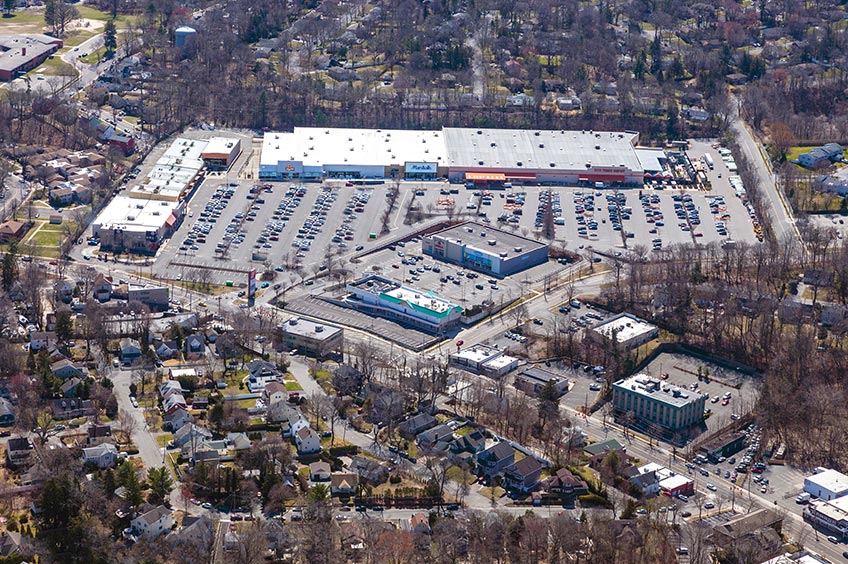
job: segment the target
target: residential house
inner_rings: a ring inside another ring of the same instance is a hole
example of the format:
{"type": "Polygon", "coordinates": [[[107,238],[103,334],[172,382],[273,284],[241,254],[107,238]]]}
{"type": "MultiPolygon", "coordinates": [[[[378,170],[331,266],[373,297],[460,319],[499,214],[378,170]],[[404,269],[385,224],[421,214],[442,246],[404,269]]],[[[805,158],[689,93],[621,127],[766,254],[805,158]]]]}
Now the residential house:
{"type": "Polygon", "coordinates": [[[229,456],[226,440],[207,440],[198,445],[186,444],[183,448],[181,452],[184,457],[189,457],[194,464],[202,462],[211,462],[218,463],[224,458],[229,456]]]}
{"type": "Polygon", "coordinates": [[[118,451],[114,444],[107,443],[103,443],[96,446],[81,449],[83,453],[82,460],[83,464],[90,463],[102,469],[114,466],[117,459],[118,451]]]}
{"type": "Polygon", "coordinates": [[[112,295],[113,286],[111,277],[106,276],[99,272],[95,278],[92,285],[92,294],[93,298],[101,302],[109,301],[112,295]]]}
{"type": "Polygon", "coordinates": [[[451,440],[453,435],[453,428],[447,424],[442,424],[422,432],[416,437],[416,442],[421,449],[434,449],[441,443],[445,443],[445,444],[451,440]]]}
{"type": "Polygon", "coordinates": [[[301,430],[310,426],[308,422],[299,410],[296,409],[289,412],[289,416],[287,420],[282,422],[281,435],[285,438],[294,438],[296,434],[301,430]]]}
{"type": "Polygon", "coordinates": [[[51,406],[52,413],[55,420],[60,421],[93,416],[96,412],[93,401],[91,400],[65,399],[57,399],[52,401],[51,406]]]}
{"type": "Polygon", "coordinates": [[[562,468],[553,475],[545,479],[542,483],[542,489],[552,495],[557,495],[561,497],[574,497],[588,493],[588,487],[585,481],[574,475],[567,469],[562,468]]]}
{"type": "Polygon", "coordinates": [[[81,378],[84,374],[83,368],[79,365],[75,364],[68,359],[64,358],[51,364],[50,368],[54,376],[64,380],[73,377],[81,378]]]}
{"type": "Polygon", "coordinates": [[[57,338],[56,333],[47,331],[43,332],[40,331],[30,332],[30,349],[32,352],[36,352],[44,348],[48,348],[52,345],[57,343],[57,338]]]}
{"type": "Polygon", "coordinates": [[[14,426],[15,422],[15,415],[12,402],[5,398],[0,397],[0,427],[7,427],[14,426]]]}
{"type": "Polygon", "coordinates": [[[160,342],[155,350],[157,357],[161,360],[168,360],[174,358],[179,351],[179,349],[176,345],[176,342],[172,340],[164,341],[160,342]]]}
{"type": "Polygon", "coordinates": [[[86,441],[87,447],[96,446],[103,443],[111,443],[113,439],[112,430],[110,425],[106,424],[99,424],[93,423],[88,426],[86,441]]]}
{"type": "Polygon", "coordinates": [[[289,394],[286,388],[285,384],[276,381],[267,383],[263,391],[263,395],[266,405],[271,405],[275,403],[288,400],[289,394]]]}
{"type": "MultiPolygon", "coordinates": [[[[273,423],[284,422],[288,422],[293,417],[300,414],[299,410],[294,406],[286,401],[277,401],[269,404],[266,414],[266,420],[273,423]]],[[[287,426],[283,426],[284,436],[287,430],[287,426]]]]}
{"type": "Polygon", "coordinates": [[[737,555],[746,554],[747,558],[757,562],[765,561],[780,555],[784,552],[784,545],[781,537],[782,523],[783,518],[774,510],[767,508],[763,508],[752,512],[736,516],[729,520],[714,526],[708,539],[714,546],[726,547],[737,555]]]}
{"type": "Polygon", "coordinates": [[[64,382],[60,387],[62,397],[69,398],[73,398],[77,396],[77,390],[78,386],[82,383],[81,379],[77,377],[72,377],[64,382]]]}
{"type": "Polygon", "coordinates": [[[450,443],[450,452],[448,456],[456,463],[463,463],[470,468],[476,464],[477,457],[485,448],[485,437],[480,430],[475,430],[470,433],[459,436],[450,443]]]}
{"type": "Polygon", "coordinates": [[[411,516],[409,524],[410,532],[414,534],[422,534],[427,535],[431,534],[431,528],[429,524],[429,520],[427,514],[423,513],[416,513],[411,516]]]}
{"type": "Polygon", "coordinates": [[[163,419],[165,427],[173,432],[177,432],[184,426],[193,422],[193,418],[186,408],[178,408],[172,412],[164,415],[163,419]]]}
{"type": "Polygon", "coordinates": [[[196,396],[192,398],[191,409],[196,410],[204,410],[208,409],[209,403],[209,397],[205,396],[198,397],[196,396]]]}
{"type": "Polygon", "coordinates": [[[22,537],[21,533],[13,531],[7,531],[0,536],[0,556],[6,557],[22,553],[22,537]]]}
{"type": "Polygon", "coordinates": [[[66,280],[60,280],[54,284],[54,294],[56,299],[65,303],[70,303],[73,297],[76,286],[72,281],[66,280]]]}
{"type": "Polygon", "coordinates": [[[182,394],[172,393],[162,400],[163,411],[167,414],[169,414],[179,409],[188,410],[187,402],[182,394]]]}
{"type": "Polygon", "coordinates": [[[25,223],[13,220],[10,220],[0,223],[0,243],[6,243],[21,239],[28,230],[25,223]]]}
{"type": "Polygon", "coordinates": [[[515,455],[514,448],[506,441],[499,441],[490,447],[482,451],[477,457],[478,469],[478,473],[491,478],[502,473],[505,468],[513,464],[515,455]]]}
{"type": "Polygon", "coordinates": [[[246,364],[249,372],[247,386],[251,393],[257,393],[262,392],[267,384],[282,379],[282,375],[275,365],[267,361],[261,360],[254,360],[246,364]]]}
{"type": "Polygon", "coordinates": [[[629,478],[629,482],[634,486],[640,490],[645,497],[653,497],[659,494],[660,489],[659,484],[660,481],[654,470],[640,473],[629,478]]]}
{"type": "Polygon", "coordinates": [[[426,413],[421,413],[410,417],[398,425],[398,430],[403,438],[410,439],[431,428],[437,424],[437,421],[435,417],[426,413]]]}
{"type": "Polygon", "coordinates": [[[229,449],[235,451],[239,451],[250,450],[252,446],[252,443],[245,432],[230,432],[226,438],[226,442],[229,449]]]}
{"type": "Polygon", "coordinates": [[[204,335],[200,334],[195,334],[185,337],[184,348],[185,356],[186,360],[198,360],[203,358],[206,348],[204,335]]]}
{"type": "Polygon", "coordinates": [[[372,408],[368,418],[371,423],[385,424],[391,421],[397,421],[403,414],[405,410],[405,398],[402,394],[390,388],[374,382],[369,382],[365,387],[365,397],[372,400],[372,408]]]}
{"type": "MultiPolygon", "coordinates": [[[[166,540],[169,544],[177,549],[181,547],[192,553],[200,553],[200,551],[207,551],[209,546],[213,545],[215,538],[215,532],[213,520],[204,515],[198,517],[187,515],[183,517],[181,528],[177,531],[167,536],[166,540]]],[[[191,561],[186,559],[187,563],[191,561]]]]}
{"type": "Polygon", "coordinates": [[[543,466],[534,456],[526,456],[504,469],[503,477],[505,487],[511,491],[528,492],[536,488],[539,483],[543,466]]]}
{"type": "Polygon", "coordinates": [[[331,474],[331,468],[328,462],[318,461],[309,464],[310,480],[314,482],[319,481],[326,481],[330,480],[331,474]]]}
{"type": "Polygon", "coordinates": [[[388,479],[389,471],[387,467],[372,459],[359,456],[354,456],[350,466],[350,470],[358,475],[360,479],[374,486],[380,485],[388,479]]]}
{"type": "Polygon", "coordinates": [[[315,454],[321,451],[320,439],[317,433],[309,427],[304,427],[295,433],[295,442],[298,454],[299,455],[304,455],[315,454]]]}
{"type": "Polygon", "coordinates": [[[332,475],[330,479],[331,483],[330,487],[332,496],[355,496],[359,481],[358,475],[354,473],[338,473],[332,475]]]}
{"type": "Polygon", "coordinates": [[[362,372],[356,368],[347,364],[343,364],[336,369],[334,373],[333,380],[334,384],[338,389],[351,394],[358,392],[362,387],[364,379],[362,372]]]}
{"type": "Polygon", "coordinates": [[[169,379],[160,385],[158,390],[161,397],[164,399],[173,394],[183,395],[182,387],[180,383],[177,379],[169,379]]]}
{"type": "Polygon", "coordinates": [[[18,437],[14,438],[10,438],[7,443],[6,454],[6,465],[13,468],[24,468],[28,467],[33,463],[34,453],[34,447],[31,441],[25,437],[18,437]]]}
{"type": "Polygon", "coordinates": [[[171,510],[160,504],[159,506],[139,515],[132,520],[130,528],[140,537],[150,539],[155,538],[168,531],[173,527],[174,523],[173,515],[171,510]]]}
{"type": "Polygon", "coordinates": [[[120,354],[121,362],[125,364],[130,364],[141,356],[141,346],[137,340],[128,338],[123,338],[120,342],[120,354]]]}
{"type": "Polygon", "coordinates": [[[193,441],[195,444],[199,444],[204,441],[212,439],[212,433],[204,427],[192,423],[181,426],[174,434],[173,440],[171,442],[175,448],[181,448],[188,443],[193,441]]]}

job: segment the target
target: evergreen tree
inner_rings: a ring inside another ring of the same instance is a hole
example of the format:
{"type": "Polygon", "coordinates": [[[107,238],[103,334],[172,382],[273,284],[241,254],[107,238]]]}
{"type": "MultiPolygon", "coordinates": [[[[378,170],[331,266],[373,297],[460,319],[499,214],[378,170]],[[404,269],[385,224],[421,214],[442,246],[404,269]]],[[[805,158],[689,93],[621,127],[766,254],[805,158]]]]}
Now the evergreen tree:
{"type": "Polygon", "coordinates": [[[4,10],[6,14],[12,14],[10,13],[14,10],[15,4],[15,0],[4,0],[3,5],[4,3],[4,10]]]}
{"type": "Polygon", "coordinates": [[[167,467],[163,466],[159,468],[154,468],[149,470],[147,479],[151,492],[150,498],[152,502],[157,503],[164,501],[169,496],[174,484],[167,467]]]}
{"type": "Polygon", "coordinates": [[[114,19],[109,19],[104,26],[104,46],[106,50],[106,58],[110,58],[117,48],[117,32],[114,19]]]}
{"type": "Polygon", "coordinates": [[[56,315],[56,324],[55,331],[58,338],[63,342],[67,342],[72,338],[73,330],[73,321],[69,310],[61,310],[56,315]]]}
{"type": "Polygon", "coordinates": [[[16,280],[18,275],[17,258],[17,244],[13,241],[9,246],[9,247],[3,258],[2,265],[2,273],[0,273],[0,277],[2,280],[2,288],[8,292],[11,288],[16,280]]]}

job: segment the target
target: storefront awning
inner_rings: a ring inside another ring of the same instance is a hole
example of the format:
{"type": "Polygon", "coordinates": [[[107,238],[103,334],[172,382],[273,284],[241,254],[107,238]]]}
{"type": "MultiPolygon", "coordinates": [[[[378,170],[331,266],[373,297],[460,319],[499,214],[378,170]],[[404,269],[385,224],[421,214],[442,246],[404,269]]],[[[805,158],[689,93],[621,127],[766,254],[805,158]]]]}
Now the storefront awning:
{"type": "Polygon", "coordinates": [[[536,180],[537,176],[535,173],[528,173],[514,172],[512,173],[507,173],[505,176],[510,179],[527,180],[536,180]]]}
{"type": "Polygon", "coordinates": [[[465,175],[466,180],[473,181],[505,181],[506,177],[503,173],[474,173],[466,172],[465,175]]]}

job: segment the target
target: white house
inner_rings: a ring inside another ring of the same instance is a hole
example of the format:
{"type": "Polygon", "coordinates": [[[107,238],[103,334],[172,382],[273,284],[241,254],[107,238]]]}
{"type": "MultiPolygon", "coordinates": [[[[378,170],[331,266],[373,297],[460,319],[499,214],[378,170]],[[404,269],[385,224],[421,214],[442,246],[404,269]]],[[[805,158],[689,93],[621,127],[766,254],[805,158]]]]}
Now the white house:
{"type": "Polygon", "coordinates": [[[83,463],[92,463],[102,469],[113,466],[117,458],[118,452],[114,444],[107,443],[102,443],[96,446],[82,449],[83,455],[82,459],[83,463]]]}
{"type": "Polygon", "coordinates": [[[58,341],[55,332],[44,331],[46,332],[35,331],[30,333],[30,350],[35,352],[44,348],[48,348],[52,343],[54,344],[58,341]]]}
{"type": "Polygon", "coordinates": [[[263,395],[266,401],[266,405],[271,405],[281,401],[285,401],[288,400],[289,394],[284,384],[276,381],[274,381],[266,384],[263,393],[263,395]]]}
{"type": "Polygon", "coordinates": [[[144,538],[155,538],[170,530],[174,524],[173,514],[171,510],[161,505],[134,518],[131,522],[131,529],[135,532],[137,536],[144,538]]]}
{"type": "Polygon", "coordinates": [[[295,435],[295,440],[297,451],[299,455],[315,454],[321,451],[320,439],[317,433],[307,426],[308,427],[301,428],[295,435]]]}
{"type": "Polygon", "coordinates": [[[178,407],[178,408],[164,416],[163,419],[166,427],[170,427],[172,432],[177,432],[185,425],[194,421],[192,416],[184,407],[178,407]]]}

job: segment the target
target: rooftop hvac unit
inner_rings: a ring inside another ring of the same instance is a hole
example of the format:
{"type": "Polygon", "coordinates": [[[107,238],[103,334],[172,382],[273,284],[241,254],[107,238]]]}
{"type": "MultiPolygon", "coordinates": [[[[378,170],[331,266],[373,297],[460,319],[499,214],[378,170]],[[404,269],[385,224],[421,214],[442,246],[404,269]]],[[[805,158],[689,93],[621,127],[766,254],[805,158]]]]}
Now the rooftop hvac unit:
{"type": "Polygon", "coordinates": [[[539,148],[543,149],[545,147],[544,144],[539,144],[539,148]]]}
{"type": "Polygon", "coordinates": [[[315,327],[315,331],[316,333],[320,333],[323,332],[324,328],[323,326],[319,325],[315,327]]]}
{"type": "Polygon", "coordinates": [[[468,233],[473,233],[473,229],[472,227],[468,227],[467,230],[468,233]]]}
{"type": "Polygon", "coordinates": [[[518,253],[522,252],[522,248],[521,246],[517,246],[515,247],[514,248],[514,252],[518,253]]]}
{"type": "Polygon", "coordinates": [[[296,318],[291,318],[289,321],[289,325],[293,325],[291,326],[297,325],[298,321],[298,318],[294,317],[296,318]]]}
{"type": "Polygon", "coordinates": [[[483,238],[484,237],[486,236],[486,232],[485,231],[481,231],[480,234],[483,238]]]}
{"type": "Polygon", "coordinates": [[[595,149],[598,150],[600,150],[601,146],[600,148],[600,145],[595,145],[595,149]]]}
{"type": "Polygon", "coordinates": [[[488,243],[491,247],[492,246],[496,245],[497,241],[494,239],[492,239],[488,241],[488,243]]]}

